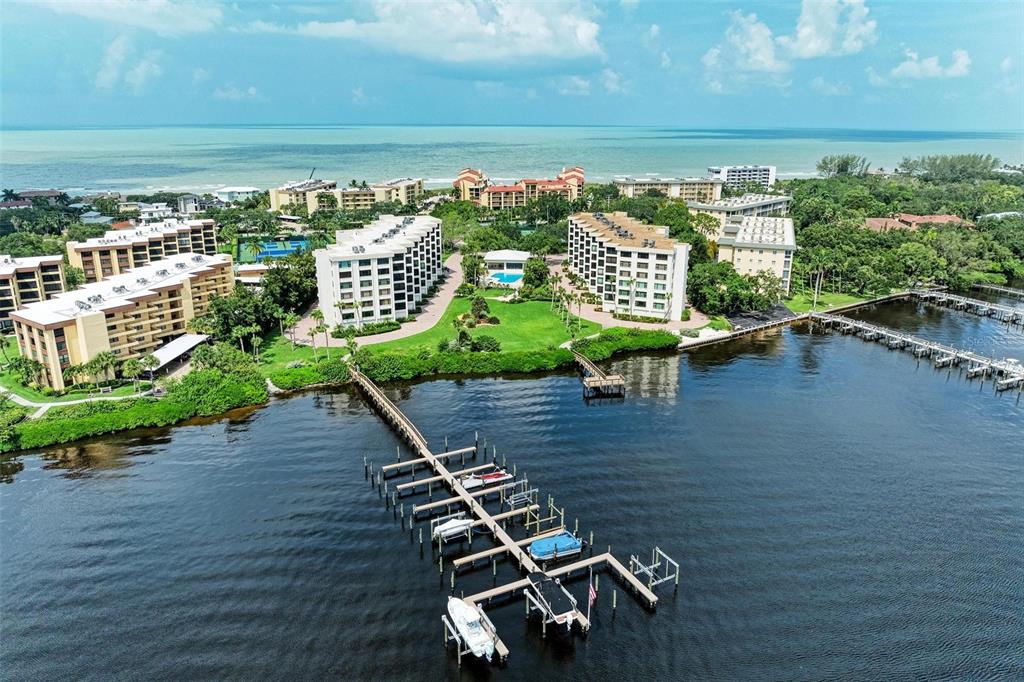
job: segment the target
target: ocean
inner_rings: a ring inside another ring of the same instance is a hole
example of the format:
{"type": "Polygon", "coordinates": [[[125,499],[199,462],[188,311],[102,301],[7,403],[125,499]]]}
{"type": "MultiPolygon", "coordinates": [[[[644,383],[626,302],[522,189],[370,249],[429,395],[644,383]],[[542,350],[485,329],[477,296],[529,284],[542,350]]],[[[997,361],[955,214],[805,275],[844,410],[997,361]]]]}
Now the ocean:
{"type": "Polygon", "coordinates": [[[607,182],[617,174],[704,175],[708,166],[728,164],[776,164],[780,178],[813,176],[816,162],[825,154],[854,153],[870,158],[873,167],[891,169],[905,156],[972,152],[992,154],[1007,163],[1024,163],[1024,132],[883,131],[815,129],[680,129],[668,127],[535,127],[199,126],[191,127],[101,128],[46,130],[0,130],[0,187],[17,189],[58,188],[73,194],[103,190],[139,192],[167,191],[208,191],[231,184],[268,188],[286,181],[314,176],[346,182],[351,179],[375,181],[398,177],[423,177],[429,187],[444,187],[466,166],[482,168],[496,181],[552,176],[564,166],[583,165],[589,182],[607,182]]]}

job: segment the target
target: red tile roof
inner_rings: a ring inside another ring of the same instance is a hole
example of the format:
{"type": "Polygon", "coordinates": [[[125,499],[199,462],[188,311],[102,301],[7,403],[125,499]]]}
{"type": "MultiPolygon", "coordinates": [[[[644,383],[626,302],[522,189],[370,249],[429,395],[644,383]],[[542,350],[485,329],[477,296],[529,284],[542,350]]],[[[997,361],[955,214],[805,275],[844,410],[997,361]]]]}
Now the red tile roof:
{"type": "Polygon", "coordinates": [[[505,192],[521,192],[525,191],[524,187],[520,185],[496,185],[485,188],[484,193],[505,192]]]}

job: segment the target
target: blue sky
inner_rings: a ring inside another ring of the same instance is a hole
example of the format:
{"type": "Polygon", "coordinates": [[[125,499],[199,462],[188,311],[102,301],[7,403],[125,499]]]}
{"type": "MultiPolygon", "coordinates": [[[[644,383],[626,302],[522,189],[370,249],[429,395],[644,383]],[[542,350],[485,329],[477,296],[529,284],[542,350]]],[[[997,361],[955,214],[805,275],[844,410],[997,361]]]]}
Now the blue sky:
{"type": "Polygon", "coordinates": [[[0,6],[2,126],[40,126],[271,123],[395,124],[666,125],[689,127],[818,127],[985,130],[1024,129],[1024,3],[843,0],[765,3],[748,0],[656,2],[644,0],[623,2],[475,0],[268,3],[183,0],[5,0],[0,6]]]}

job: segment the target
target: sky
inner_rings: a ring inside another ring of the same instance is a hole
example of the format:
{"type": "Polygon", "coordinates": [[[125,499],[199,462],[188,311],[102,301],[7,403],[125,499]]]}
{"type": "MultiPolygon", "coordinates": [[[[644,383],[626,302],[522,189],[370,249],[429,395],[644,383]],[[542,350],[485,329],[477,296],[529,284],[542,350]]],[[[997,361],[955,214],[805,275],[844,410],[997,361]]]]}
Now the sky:
{"type": "Polygon", "coordinates": [[[1019,130],[1024,128],[1024,2],[821,0],[764,3],[751,0],[624,0],[620,2],[479,0],[235,3],[193,0],[2,0],[0,12],[0,127],[128,126],[202,124],[663,125],[697,128],[848,128],[922,130],[1019,130]]]}

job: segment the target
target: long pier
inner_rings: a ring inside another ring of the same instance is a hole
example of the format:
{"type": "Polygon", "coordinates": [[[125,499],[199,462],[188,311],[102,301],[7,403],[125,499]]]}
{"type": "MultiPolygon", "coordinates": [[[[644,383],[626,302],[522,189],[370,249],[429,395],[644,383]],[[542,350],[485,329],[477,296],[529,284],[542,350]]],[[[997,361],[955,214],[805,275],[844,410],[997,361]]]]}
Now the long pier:
{"type": "Polygon", "coordinates": [[[1010,360],[1000,360],[884,327],[839,315],[823,313],[813,313],[810,318],[828,328],[860,336],[864,340],[885,343],[889,348],[912,352],[917,357],[930,357],[936,367],[965,366],[969,378],[991,376],[995,378],[997,391],[1024,387],[1024,365],[1010,360]]]}
{"type": "Polygon", "coordinates": [[[580,367],[583,374],[584,395],[589,398],[601,395],[613,395],[622,396],[625,392],[625,381],[623,376],[618,374],[609,375],[591,360],[584,355],[572,349],[571,351],[575,360],[580,367]]]}
{"type": "Polygon", "coordinates": [[[994,317],[1010,324],[1024,324],[1024,309],[1008,305],[989,302],[933,289],[912,289],[907,293],[910,297],[926,303],[948,307],[973,313],[982,316],[994,317]]]}
{"type": "MultiPolygon", "coordinates": [[[[659,598],[651,589],[657,584],[673,580],[678,587],[679,576],[678,563],[673,574],[657,572],[659,564],[635,565],[632,557],[628,570],[610,551],[570,563],[548,567],[537,563],[525,548],[535,540],[556,535],[565,531],[564,509],[558,510],[549,496],[545,518],[541,518],[542,508],[535,500],[536,489],[525,490],[527,484],[525,478],[509,483],[468,491],[458,477],[485,469],[486,465],[450,471],[445,463],[450,457],[461,456],[463,463],[467,454],[478,455],[478,446],[437,453],[432,452],[426,439],[411,420],[366,376],[353,366],[351,373],[352,379],[379,413],[412,448],[414,456],[411,460],[385,465],[373,473],[374,483],[383,494],[386,504],[394,508],[397,517],[400,493],[413,493],[425,486],[431,491],[435,484],[448,490],[452,497],[412,506],[408,519],[410,535],[418,513],[439,508],[461,507],[470,520],[468,534],[471,547],[475,527],[479,534],[489,534],[495,544],[493,548],[455,559],[450,578],[453,593],[457,570],[485,559],[506,556],[517,565],[520,573],[543,573],[552,578],[569,575],[578,571],[605,568],[617,577],[652,610],[659,598]],[[483,506],[487,496],[498,492],[506,502],[506,491],[514,491],[520,487],[525,489],[513,495],[526,496],[508,511],[492,514],[483,506]],[[415,473],[416,466],[428,469],[432,475],[396,485],[389,490],[385,473],[415,473]],[[525,517],[523,527],[535,529],[532,536],[518,540],[512,538],[504,526],[519,516],[525,517]],[[649,576],[646,584],[637,575],[649,576]],[[542,531],[541,523],[552,524],[542,531]]],[[[513,595],[518,591],[526,594],[528,614],[535,602],[528,593],[529,579],[522,578],[463,599],[470,607],[479,611],[500,660],[505,662],[510,652],[501,640],[480,605],[498,596],[513,595]]],[[[585,632],[590,626],[589,618],[576,608],[572,618],[585,632]]],[[[444,617],[447,641],[459,641],[459,635],[444,617]]],[[[439,552],[438,570],[444,576],[444,555],[439,552]]],[[[406,522],[405,505],[401,502],[403,528],[406,522]]],[[[421,525],[419,545],[423,545],[423,529],[421,525]]],[[[545,613],[543,625],[552,622],[545,613]]],[[[460,644],[459,659],[465,653],[460,644]]],[[[366,466],[368,477],[371,466],[366,466]]]]}
{"type": "Polygon", "coordinates": [[[976,283],[971,286],[976,289],[992,291],[1006,296],[1024,299],[1024,290],[1004,286],[985,283],[976,283]]]}

